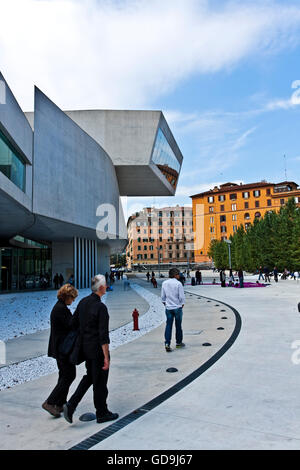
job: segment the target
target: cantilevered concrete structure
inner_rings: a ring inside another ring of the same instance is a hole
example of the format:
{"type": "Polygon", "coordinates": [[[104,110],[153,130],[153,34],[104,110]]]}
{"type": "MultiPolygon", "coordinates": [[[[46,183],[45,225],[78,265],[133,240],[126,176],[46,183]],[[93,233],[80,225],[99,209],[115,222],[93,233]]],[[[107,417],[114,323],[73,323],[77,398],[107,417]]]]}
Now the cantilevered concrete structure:
{"type": "Polygon", "coordinates": [[[23,113],[4,78],[0,73],[1,94],[0,103],[0,292],[37,287],[52,279],[55,273],[62,274],[65,281],[73,274],[76,287],[88,287],[92,274],[109,271],[110,250],[122,250],[127,242],[127,232],[119,196],[174,195],[183,157],[162,113],[150,111],[62,111],[39,89],[35,88],[34,113],[23,113]]]}

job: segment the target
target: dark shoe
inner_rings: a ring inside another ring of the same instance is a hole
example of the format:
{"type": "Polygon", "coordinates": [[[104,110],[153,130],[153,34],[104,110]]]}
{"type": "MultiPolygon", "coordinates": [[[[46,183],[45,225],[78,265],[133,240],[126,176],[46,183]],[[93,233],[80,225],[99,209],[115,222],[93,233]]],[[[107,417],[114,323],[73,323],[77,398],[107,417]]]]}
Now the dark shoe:
{"type": "Polygon", "coordinates": [[[42,404],[42,408],[48,412],[53,416],[56,417],[60,417],[60,413],[58,412],[56,407],[54,406],[56,405],[51,405],[46,402],[48,401],[46,401],[42,404]]]}
{"type": "Polygon", "coordinates": [[[171,352],[172,350],[169,344],[166,344],[165,347],[166,352],[171,352]]]}
{"type": "Polygon", "coordinates": [[[108,412],[104,415],[97,417],[97,423],[101,423],[117,419],[120,416],[116,413],[113,413],[109,411],[106,411],[108,412]]]}
{"type": "Polygon", "coordinates": [[[179,343],[181,344],[176,344],[176,348],[181,348],[185,347],[185,344],[183,343],[179,343]]]}
{"type": "Polygon", "coordinates": [[[73,421],[72,419],[74,411],[71,410],[69,405],[67,403],[63,405],[63,409],[64,417],[69,423],[73,423],[73,421]]]}
{"type": "Polygon", "coordinates": [[[63,406],[54,405],[56,409],[58,412],[58,413],[62,413],[63,411],[63,406]]]}

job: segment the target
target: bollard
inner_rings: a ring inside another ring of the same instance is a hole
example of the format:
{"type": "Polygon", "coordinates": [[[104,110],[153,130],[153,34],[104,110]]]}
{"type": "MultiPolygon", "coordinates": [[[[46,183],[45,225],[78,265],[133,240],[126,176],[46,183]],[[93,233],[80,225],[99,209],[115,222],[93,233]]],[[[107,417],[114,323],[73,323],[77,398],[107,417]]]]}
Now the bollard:
{"type": "Polygon", "coordinates": [[[137,331],[139,330],[138,321],[139,313],[137,309],[134,309],[133,314],[132,312],[133,322],[133,331],[137,331]]]}

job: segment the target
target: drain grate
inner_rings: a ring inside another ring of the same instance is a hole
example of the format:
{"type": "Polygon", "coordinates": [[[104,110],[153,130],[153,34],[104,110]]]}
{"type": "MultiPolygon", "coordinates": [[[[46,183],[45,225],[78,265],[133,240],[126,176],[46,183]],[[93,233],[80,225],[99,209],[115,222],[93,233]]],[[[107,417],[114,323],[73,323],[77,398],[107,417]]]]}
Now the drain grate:
{"type": "MultiPolygon", "coordinates": [[[[241,318],[237,310],[227,304],[224,304],[232,310],[235,315],[236,321],[234,330],[231,336],[223,346],[208,360],[188,376],[181,380],[164,392],[145,404],[140,408],[133,411],[124,417],[119,419],[115,422],[74,446],[69,450],[87,450],[91,448],[117,432],[141,417],[168,399],[188,385],[200,376],[222,357],[232,345],[233,345],[239,334],[241,329],[241,318]]],[[[216,301],[216,299],[212,299],[212,301],[216,301]]]]}
{"type": "Polygon", "coordinates": [[[178,369],[173,367],[169,368],[165,371],[167,372],[172,373],[178,372],[178,369]]]}
{"type": "Polygon", "coordinates": [[[211,343],[210,343],[206,342],[208,343],[203,343],[202,346],[211,346],[211,343]]]}
{"type": "Polygon", "coordinates": [[[224,328],[222,327],[218,327],[217,330],[224,330],[224,328]]]}

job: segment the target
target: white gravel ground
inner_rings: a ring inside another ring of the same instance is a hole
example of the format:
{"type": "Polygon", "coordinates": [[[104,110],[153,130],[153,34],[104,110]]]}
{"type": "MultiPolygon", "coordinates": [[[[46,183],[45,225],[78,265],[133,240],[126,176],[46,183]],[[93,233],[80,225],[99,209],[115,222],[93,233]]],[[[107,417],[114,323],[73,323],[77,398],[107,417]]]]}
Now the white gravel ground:
{"type": "MultiPolygon", "coordinates": [[[[57,291],[53,290],[49,291],[32,292],[16,294],[4,294],[0,296],[0,339],[3,341],[50,328],[50,313],[57,299],[57,291]]],[[[70,310],[73,312],[78,304],[79,300],[90,293],[90,289],[81,289],[76,299],[71,306],[70,310]]]]}
{"type": "MultiPolygon", "coordinates": [[[[110,349],[112,350],[123,344],[130,342],[147,333],[153,329],[161,325],[165,319],[164,307],[159,297],[139,285],[131,283],[131,287],[142,297],[147,301],[150,306],[149,310],[139,318],[139,331],[132,331],[132,322],[110,332],[110,349]]],[[[0,370],[0,390],[13,387],[13,386],[36,379],[42,376],[57,372],[56,360],[45,355],[37,358],[28,360],[2,368],[0,370]]],[[[41,296],[37,297],[37,293],[27,294],[25,300],[21,304],[16,295],[9,295],[6,297],[12,297],[12,301],[15,305],[16,311],[20,311],[20,317],[18,325],[14,331],[17,332],[22,328],[23,334],[33,333],[37,325],[45,324],[45,328],[49,328],[49,308],[52,309],[56,293],[50,291],[43,297],[44,303],[41,309],[36,308],[41,300],[41,296]],[[36,318],[30,319],[29,314],[34,310],[36,314],[36,318]],[[24,325],[24,321],[28,321],[29,325],[24,325]],[[30,305],[30,299],[33,305],[30,305]]],[[[90,289],[85,292],[80,290],[80,298],[90,293],[90,289]]],[[[11,325],[8,325],[7,333],[3,328],[5,335],[12,332],[11,325]]],[[[1,315],[1,327],[5,317],[1,315]]],[[[72,310],[77,306],[74,302],[72,310]]],[[[7,319],[8,313],[5,314],[7,319]]],[[[9,312],[7,307],[6,312],[9,312]]]]}

